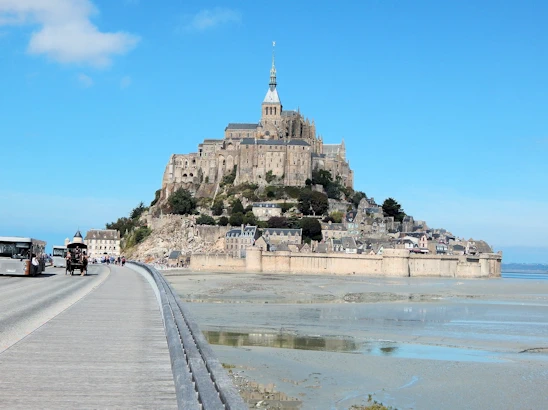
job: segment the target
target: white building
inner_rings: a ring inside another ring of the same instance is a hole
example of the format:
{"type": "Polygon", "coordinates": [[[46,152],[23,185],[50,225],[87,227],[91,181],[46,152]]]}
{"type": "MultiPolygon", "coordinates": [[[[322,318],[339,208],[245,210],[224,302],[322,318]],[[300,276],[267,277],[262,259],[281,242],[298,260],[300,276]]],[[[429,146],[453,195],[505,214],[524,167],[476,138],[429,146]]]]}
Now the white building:
{"type": "Polygon", "coordinates": [[[93,229],[87,232],[84,242],[88,247],[88,253],[91,258],[99,258],[106,255],[117,257],[120,256],[120,233],[118,230],[108,229],[103,230],[93,229]]]}

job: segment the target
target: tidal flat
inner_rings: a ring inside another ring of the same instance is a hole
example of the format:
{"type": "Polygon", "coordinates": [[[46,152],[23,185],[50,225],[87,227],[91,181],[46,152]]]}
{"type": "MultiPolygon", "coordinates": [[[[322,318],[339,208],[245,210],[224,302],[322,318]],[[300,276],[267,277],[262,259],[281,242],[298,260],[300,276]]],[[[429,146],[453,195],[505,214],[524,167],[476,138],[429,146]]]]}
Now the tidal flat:
{"type": "Polygon", "coordinates": [[[190,310],[218,357],[230,370],[240,386],[254,384],[247,399],[251,406],[293,409],[348,409],[353,405],[366,405],[370,394],[374,400],[398,409],[548,409],[548,396],[544,391],[548,378],[548,275],[506,274],[497,279],[375,278],[359,276],[294,275],[238,273],[198,273],[182,270],[163,272],[190,310]]]}

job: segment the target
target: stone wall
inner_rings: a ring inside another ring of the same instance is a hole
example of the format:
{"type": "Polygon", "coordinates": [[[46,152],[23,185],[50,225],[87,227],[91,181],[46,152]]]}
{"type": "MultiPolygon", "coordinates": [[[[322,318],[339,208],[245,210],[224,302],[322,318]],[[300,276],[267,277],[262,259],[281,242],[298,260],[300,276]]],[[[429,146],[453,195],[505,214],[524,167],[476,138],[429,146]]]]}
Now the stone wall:
{"type": "Polygon", "coordinates": [[[246,259],[240,258],[234,258],[228,255],[222,254],[195,254],[191,256],[190,268],[195,271],[210,271],[225,272],[236,271],[241,272],[246,270],[246,259]]]}
{"type": "Polygon", "coordinates": [[[399,249],[386,249],[382,255],[332,254],[277,252],[266,252],[251,246],[247,251],[247,259],[235,259],[229,263],[232,258],[223,257],[220,263],[217,256],[197,254],[191,257],[190,268],[197,271],[205,271],[234,270],[258,273],[320,274],[343,275],[350,275],[406,277],[441,277],[478,278],[501,277],[501,254],[483,254],[478,257],[435,255],[410,255],[407,250],[399,249]],[[223,264],[227,265],[224,269],[219,266],[223,264]]]}

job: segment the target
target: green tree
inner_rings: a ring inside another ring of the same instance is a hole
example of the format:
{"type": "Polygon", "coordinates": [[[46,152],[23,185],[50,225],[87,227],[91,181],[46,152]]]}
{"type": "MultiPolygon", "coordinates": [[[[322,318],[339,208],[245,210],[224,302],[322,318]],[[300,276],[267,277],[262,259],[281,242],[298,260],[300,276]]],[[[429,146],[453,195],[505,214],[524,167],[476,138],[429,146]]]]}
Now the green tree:
{"type": "Polygon", "coordinates": [[[244,216],[242,212],[238,212],[232,214],[229,219],[229,224],[232,226],[238,226],[243,224],[244,222],[244,216]]]}
{"type": "Polygon", "coordinates": [[[200,214],[196,221],[196,224],[201,225],[215,225],[215,221],[214,218],[208,215],[204,214],[200,214]]]}
{"type": "Polygon", "coordinates": [[[243,223],[247,225],[256,225],[257,221],[255,216],[252,211],[246,212],[243,218],[243,223]]]}
{"type": "Polygon", "coordinates": [[[267,222],[267,226],[270,228],[277,228],[279,229],[288,228],[288,222],[287,218],[283,217],[273,216],[267,222]]]}
{"type": "Polygon", "coordinates": [[[184,215],[193,214],[196,208],[196,202],[195,198],[193,198],[191,193],[187,190],[183,188],[180,188],[172,194],[169,198],[168,203],[169,203],[171,212],[174,214],[184,215]]]}
{"type": "Polygon", "coordinates": [[[340,187],[338,184],[334,183],[329,183],[325,188],[326,193],[328,198],[339,200],[341,192],[340,187]]]}
{"type": "Polygon", "coordinates": [[[231,214],[238,213],[244,213],[244,209],[242,203],[240,199],[237,199],[233,201],[231,210],[231,214]]]}
{"type": "Polygon", "coordinates": [[[305,215],[322,215],[326,213],[329,207],[328,199],[327,195],[320,192],[308,190],[303,190],[299,198],[298,209],[305,215]]]}
{"type": "Polygon", "coordinates": [[[159,201],[161,193],[161,189],[157,189],[155,193],[155,197],[153,201],[150,204],[151,207],[155,205],[159,201]]]}
{"type": "Polygon", "coordinates": [[[229,223],[229,219],[225,216],[223,216],[219,218],[218,223],[219,226],[227,226],[229,223]]]}
{"type": "Polygon", "coordinates": [[[364,198],[366,198],[366,194],[364,192],[360,191],[356,191],[352,197],[351,199],[351,203],[355,206],[353,207],[357,209],[360,201],[364,198]]]}
{"type": "Polygon", "coordinates": [[[121,237],[124,237],[125,235],[133,230],[133,228],[137,226],[137,221],[131,219],[126,217],[118,218],[119,219],[115,222],[109,223],[106,224],[106,229],[110,229],[117,230],[120,232],[121,237]]]}
{"type": "Polygon", "coordinates": [[[314,218],[302,218],[299,222],[299,226],[302,230],[303,239],[306,243],[310,243],[311,240],[318,240],[318,241],[322,239],[321,226],[320,222],[314,218]]]}
{"type": "Polygon", "coordinates": [[[216,200],[211,208],[213,215],[217,216],[222,215],[224,209],[224,205],[222,200],[216,200]]]}
{"type": "Polygon", "coordinates": [[[312,172],[312,183],[314,184],[321,185],[325,188],[334,181],[333,180],[333,179],[330,171],[326,170],[319,170],[317,169],[312,172]]]}
{"type": "Polygon", "coordinates": [[[382,206],[384,217],[394,217],[395,221],[401,222],[406,215],[398,202],[392,198],[387,198],[384,202],[382,206]]]}
{"type": "Polygon", "coordinates": [[[144,212],[149,208],[145,207],[143,202],[140,202],[139,205],[130,212],[130,218],[133,219],[138,219],[142,214],[144,212]]]}

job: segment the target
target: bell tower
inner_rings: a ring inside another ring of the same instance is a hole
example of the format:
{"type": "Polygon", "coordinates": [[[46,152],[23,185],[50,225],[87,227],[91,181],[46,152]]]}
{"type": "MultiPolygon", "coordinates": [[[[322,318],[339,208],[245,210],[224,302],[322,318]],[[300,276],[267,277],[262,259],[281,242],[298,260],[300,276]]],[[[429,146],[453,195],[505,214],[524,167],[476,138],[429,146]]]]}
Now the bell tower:
{"type": "Polygon", "coordinates": [[[276,77],[275,56],[274,46],[275,48],[275,42],[273,42],[272,59],[272,66],[270,72],[270,77],[269,88],[265,97],[262,103],[262,109],[261,122],[264,128],[269,123],[279,126],[281,118],[282,106],[276,87],[277,85],[276,77]]]}

